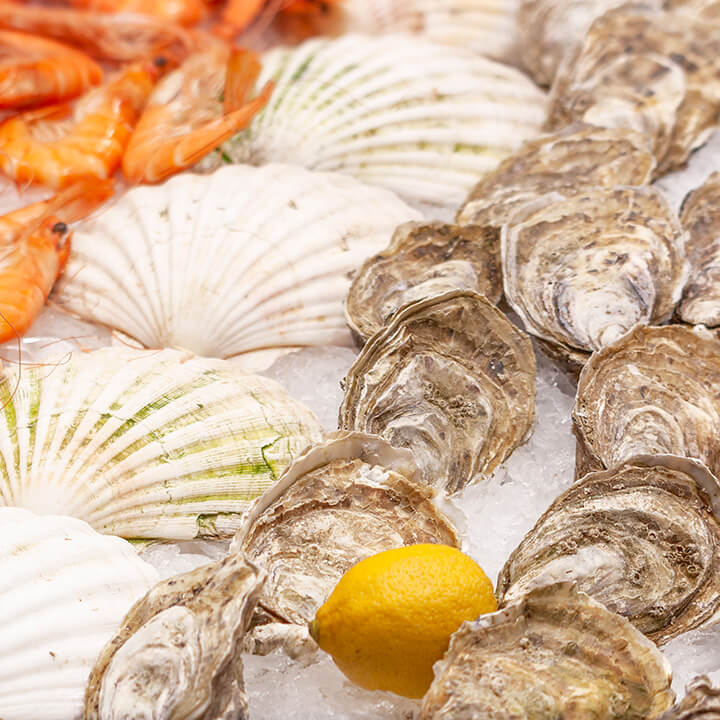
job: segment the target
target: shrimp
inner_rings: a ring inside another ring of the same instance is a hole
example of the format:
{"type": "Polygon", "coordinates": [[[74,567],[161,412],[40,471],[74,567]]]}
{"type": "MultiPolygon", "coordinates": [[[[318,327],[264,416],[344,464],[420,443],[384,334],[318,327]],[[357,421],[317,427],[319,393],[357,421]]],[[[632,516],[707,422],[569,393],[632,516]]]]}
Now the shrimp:
{"type": "Polygon", "coordinates": [[[204,18],[207,10],[204,0],[71,0],[74,6],[80,8],[114,13],[125,12],[136,13],[154,16],[164,20],[178,23],[182,25],[194,25],[204,18]]]}
{"type": "Polygon", "coordinates": [[[103,74],[99,65],[85,54],[58,42],[24,33],[0,30],[0,109],[20,108],[65,101],[84,93],[92,86],[101,82],[103,74]]]}
{"type": "Polygon", "coordinates": [[[123,172],[130,181],[155,183],[196,163],[227,139],[247,126],[255,114],[265,106],[272,91],[272,84],[268,83],[255,99],[248,101],[249,94],[254,86],[260,71],[260,64],[255,54],[241,50],[228,51],[217,48],[194,55],[158,85],[133,133],[122,161],[123,172]]]}
{"type": "Polygon", "coordinates": [[[86,216],[113,194],[113,183],[109,180],[86,179],[77,182],[48,201],[36,203],[0,217],[0,342],[5,342],[26,332],[43,307],[69,256],[71,234],[67,225],[86,216]]]}
{"type": "Polygon", "coordinates": [[[266,16],[271,19],[277,15],[282,22],[284,16],[291,19],[295,24],[299,22],[308,23],[319,17],[327,14],[338,4],[340,0],[228,0],[223,13],[221,25],[217,29],[218,33],[226,38],[246,30],[259,18],[266,16]]]}
{"type": "Polygon", "coordinates": [[[169,64],[163,56],[154,61],[137,63],[127,66],[117,78],[85,95],[75,106],[63,105],[46,108],[9,118],[0,125],[0,168],[17,182],[42,184],[56,188],[64,187],[81,177],[92,176],[103,178],[109,177],[118,167],[133,129],[157,80],[169,64]]]}

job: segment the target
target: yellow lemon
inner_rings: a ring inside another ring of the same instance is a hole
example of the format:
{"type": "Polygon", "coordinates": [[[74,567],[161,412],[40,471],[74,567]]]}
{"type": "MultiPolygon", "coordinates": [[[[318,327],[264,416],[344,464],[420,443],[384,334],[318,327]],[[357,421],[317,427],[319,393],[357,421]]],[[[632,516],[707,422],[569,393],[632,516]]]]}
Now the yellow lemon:
{"type": "Polygon", "coordinates": [[[483,571],[472,559],[453,547],[433,544],[418,544],[379,553],[358,563],[343,576],[325,604],[319,609],[310,625],[310,632],[320,647],[331,655],[337,665],[351,681],[368,690],[387,690],[416,699],[424,695],[433,679],[432,665],[446,652],[450,637],[464,621],[474,619],[481,614],[495,611],[497,607],[492,584],[483,571]]]}

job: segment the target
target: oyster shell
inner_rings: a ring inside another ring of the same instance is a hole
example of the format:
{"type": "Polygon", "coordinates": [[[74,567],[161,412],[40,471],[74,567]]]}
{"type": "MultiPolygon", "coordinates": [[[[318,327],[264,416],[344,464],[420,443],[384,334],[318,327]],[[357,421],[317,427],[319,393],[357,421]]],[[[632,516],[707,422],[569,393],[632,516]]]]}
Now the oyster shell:
{"type": "Polygon", "coordinates": [[[104,646],[91,673],[86,695],[84,720],[134,720],[138,718],[161,720],[192,718],[199,720],[246,720],[248,716],[240,648],[264,581],[264,572],[241,556],[232,554],[223,560],[163,581],[157,585],[132,607],[115,636],[104,646]]]}
{"type": "Polygon", "coordinates": [[[505,297],[521,318],[527,331],[549,342],[567,355],[569,364],[576,365],[584,360],[582,354],[601,349],[639,323],[662,322],[670,317],[682,291],[687,271],[684,250],[684,234],[678,220],[660,191],[648,186],[591,190],[569,197],[554,193],[540,197],[534,204],[527,204],[514,213],[502,231],[502,255],[505,297]]]}
{"type": "Polygon", "coordinates": [[[458,289],[469,289],[484,295],[493,303],[498,303],[502,294],[502,280],[500,272],[499,231],[489,227],[451,225],[442,223],[407,223],[397,229],[389,246],[378,254],[368,259],[356,274],[350,288],[345,308],[347,322],[354,334],[362,343],[381,328],[400,307],[410,302],[443,292],[458,289]]]}
{"type": "Polygon", "coordinates": [[[477,180],[538,131],[546,115],[545,95],[520,71],[461,49],[443,46],[421,37],[406,35],[346,35],[336,39],[312,39],[295,48],[274,49],[264,54],[259,86],[272,78],[276,84],[270,103],[254,119],[249,128],[221,146],[224,154],[236,161],[259,165],[274,161],[288,162],[319,170],[343,172],[393,190],[408,201],[454,210],[477,180]]]}
{"type": "Polygon", "coordinates": [[[535,414],[536,365],[530,340],[483,296],[466,290],[450,292],[407,304],[395,314],[387,325],[370,339],[347,374],[345,395],[339,412],[339,427],[380,434],[395,446],[410,448],[426,483],[450,492],[457,492],[479,475],[487,475],[527,439],[532,430],[535,414]]]}
{"type": "Polygon", "coordinates": [[[691,267],[689,281],[685,287],[678,311],[679,317],[686,322],[714,327],[720,325],[720,173],[714,172],[702,186],[688,194],[683,203],[681,214],[681,221],[689,235],[686,248],[691,267]]]}
{"type": "Polygon", "coordinates": [[[4,720],[66,720],[81,716],[86,681],[96,656],[118,627],[128,609],[158,581],[159,577],[154,568],[140,559],[129,543],[119,538],[99,535],[82,520],[59,516],[39,516],[20,508],[0,507],[0,695],[0,714],[4,720]]]}
{"type": "Polygon", "coordinates": [[[369,256],[385,247],[396,225],[421,216],[387,191],[362,185],[349,177],[311,172],[291,166],[275,165],[258,168],[243,166],[226,167],[209,176],[179,175],[159,187],[136,187],[105,212],[75,231],[72,254],[56,298],[66,309],[86,319],[121,330],[148,347],[180,347],[201,355],[224,357],[243,355],[244,367],[252,367],[257,355],[263,360],[269,347],[282,351],[308,345],[353,345],[345,323],[342,304],[350,283],[348,275],[369,256]]]}
{"type": "Polygon", "coordinates": [[[500,228],[517,208],[553,190],[569,196],[590,189],[611,188],[622,185],[643,185],[650,181],[656,163],[647,146],[647,141],[640,133],[624,128],[602,128],[576,123],[557,132],[528,141],[475,186],[457,214],[457,223],[464,224],[492,225],[500,228]]]}
{"type": "Polygon", "coordinates": [[[588,474],[557,498],[515,549],[499,575],[496,591],[500,606],[516,601],[533,588],[563,580],[577,580],[577,587],[601,602],[609,609],[626,617],[642,632],[658,644],[664,643],[677,635],[715,620],[720,606],[720,521],[715,513],[720,511],[720,482],[703,466],[684,457],[666,456],[637,456],[612,469],[588,474]]]}
{"type": "Polygon", "coordinates": [[[615,343],[592,356],[580,376],[573,414],[573,430],[577,438],[576,476],[581,477],[588,472],[614,466],[637,454],[669,454],[682,455],[701,460],[717,477],[720,472],[720,405],[717,396],[720,385],[720,341],[706,328],[672,325],[661,327],[638,327],[615,343]]]}
{"type": "Polygon", "coordinates": [[[582,720],[592,717],[602,718],[621,717],[630,720],[652,720],[673,704],[670,666],[656,647],[624,618],[610,611],[569,583],[559,583],[531,591],[524,598],[504,609],[463,624],[452,637],[445,657],[434,666],[435,678],[423,701],[419,720],[515,718],[582,720]]]}
{"type": "Polygon", "coordinates": [[[128,537],[183,539],[230,534],[236,530],[249,503],[273,483],[297,453],[321,435],[321,427],[311,412],[291,398],[274,380],[236,373],[224,362],[190,357],[173,349],[154,352],[109,347],[88,353],[72,353],[65,362],[51,367],[9,366],[0,381],[0,505],[19,505],[43,514],[61,513],[83,519],[100,532],[128,537]]]}
{"type": "Polygon", "coordinates": [[[720,689],[713,687],[707,676],[699,676],[690,682],[686,688],[686,694],[682,701],[661,716],[661,720],[720,720],[720,689]]]}

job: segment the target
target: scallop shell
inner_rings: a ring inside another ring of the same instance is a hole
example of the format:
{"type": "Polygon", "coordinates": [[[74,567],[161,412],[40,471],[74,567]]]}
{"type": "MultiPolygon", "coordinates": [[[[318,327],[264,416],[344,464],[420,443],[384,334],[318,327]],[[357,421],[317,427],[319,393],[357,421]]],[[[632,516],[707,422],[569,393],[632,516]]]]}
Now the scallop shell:
{"type": "Polygon", "coordinates": [[[524,75],[517,70],[457,48],[439,45],[419,37],[399,35],[377,36],[347,35],[337,39],[313,39],[293,49],[275,49],[265,54],[259,84],[274,79],[277,85],[265,110],[256,116],[249,128],[222,146],[222,153],[236,161],[259,165],[273,161],[289,162],[318,170],[339,171],[390,189],[412,203],[422,203],[453,210],[482,175],[493,170],[500,161],[538,131],[546,116],[545,95],[524,75]]]}
{"type": "Polygon", "coordinates": [[[353,345],[344,320],[342,303],[348,290],[350,273],[370,255],[384,248],[397,224],[421,216],[387,191],[363,185],[349,177],[311,172],[291,166],[273,165],[260,168],[244,166],[225,167],[210,176],[180,175],[159,187],[136,187],[104,213],[86,223],[75,232],[71,257],[59,286],[58,300],[66,309],[86,319],[116,328],[148,347],[180,347],[200,355],[219,357],[242,356],[247,367],[268,348],[292,349],[308,345],[353,345]]]}
{"type": "Polygon", "coordinates": [[[128,537],[183,539],[233,533],[250,503],[278,478],[293,456],[321,435],[320,425],[310,411],[295,401],[273,380],[233,372],[228,363],[190,357],[175,350],[153,352],[107,347],[90,353],[73,353],[67,361],[50,367],[7,367],[0,383],[0,505],[19,505],[40,513],[61,513],[83,519],[100,532],[128,537]]]}
{"type": "Polygon", "coordinates": [[[578,589],[586,592],[611,610],[625,616],[641,631],[659,645],[684,632],[714,622],[720,614],[720,519],[720,483],[705,467],[684,457],[661,455],[657,456],[637,456],[612,469],[588,474],[558,497],[516,548],[503,568],[498,579],[497,593],[500,606],[511,603],[533,588],[563,580],[576,580],[578,589]]]}
{"type": "Polygon", "coordinates": [[[0,716],[5,720],[74,720],[81,717],[86,683],[97,654],[114,633],[131,605],[160,579],[154,568],[140,559],[129,543],[119,538],[99,535],[83,521],[74,518],[55,516],[37,516],[25,509],[0,507],[0,655],[0,716]]]}
{"type": "Polygon", "coordinates": [[[682,701],[662,715],[660,720],[720,720],[720,689],[712,686],[708,677],[703,675],[692,680],[686,688],[686,694],[682,701]]]}

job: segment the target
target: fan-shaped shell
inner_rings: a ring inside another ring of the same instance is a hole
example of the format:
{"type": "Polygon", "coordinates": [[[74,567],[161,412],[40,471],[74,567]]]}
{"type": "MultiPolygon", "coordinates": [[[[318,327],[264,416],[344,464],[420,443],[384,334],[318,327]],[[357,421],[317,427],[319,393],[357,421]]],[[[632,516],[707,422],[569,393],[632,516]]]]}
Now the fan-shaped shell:
{"type": "Polygon", "coordinates": [[[470,291],[454,291],[410,303],[397,312],[386,326],[370,339],[347,374],[345,395],[339,412],[339,427],[380,434],[394,445],[409,448],[420,468],[425,482],[450,492],[456,492],[481,475],[488,475],[530,435],[535,416],[536,369],[534,353],[529,339],[483,296],[470,291]]]}
{"type": "Polygon", "coordinates": [[[586,592],[611,610],[625,616],[641,631],[659,644],[689,630],[714,621],[720,607],[720,521],[716,514],[720,509],[720,483],[705,467],[684,457],[672,456],[637,456],[614,469],[588,474],[557,498],[513,552],[498,577],[497,592],[500,606],[511,603],[533,588],[564,580],[575,580],[579,590],[586,592]]]}
{"type": "Polygon", "coordinates": [[[266,109],[255,118],[249,129],[223,145],[221,150],[236,161],[258,164],[275,161],[290,162],[317,170],[339,171],[393,190],[409,201],[454,209],[480,177],[491,170],[526,139],[536,135],[545,118],[545,95],[521,72],[464,50],[435,44],[423,38],[406,35],[371,36],[349,35],[336,39],[313,39],[293,49],[276,49],[264,54],[259,84],[274,78],[277,85],[266,109]]]}
{"type": "Polygon", "coordinates": [[[0,716],[5,720],[74,720],[81,717],[86,683],[97,654],[114,633],[132,604],[160,579],[154,568],[140,559],[129,543],[119,538],[99,535],[82,520],[59,516],[37,516],[25,509],[0,507],[0,691],[0,716]]]}
{"type": "Polygon", "coordinates": [[[180,539],[231,533],[239,526],[241,516],[253,500],[276,481],[293,456],[322,434],[319,424],[310,411],[295,401],[275,382],[262,377],[234,373],[226,362],[194,358],[173,350],[153,352],[107,347],[90,353],[73,353],[67,361],[52,367],[8,367],[0,383],[0,505],[22,506],[40,513],[59,513],[79,517],[101,532],[129,537],[180,539]]]}
{"type": "Polygon", "coordinates": [[[293,166],[273,165],[260,168],[229,166],[209,176],[181,175],[158,187],[137,187],[74,234],[72,255],[59,288],[58,301],[71,312],[122,331],[148,347],[180,347],[201,355],[220,357],[247,355],[273,348],[294,348],[307,345],[353,344],[344,321],[342,304],[349,285],[349,274],[370,255],[384,248],[397,224],[420,216],[389,192],[363,185],[349,177],[310,172],[293,166]]]}
{"type": "Polygon", "coordinates": [[[674,454],[699,459],[717,476],[720,471],[720,402],[717,397],[720,384],[720,341],[706,328],[673,325],[661,327],[638,327],[615,343],[592,356],[580,376],[573,414],[574,431],[577,437],[576,475],[580,477],[590,471],[612,467],[637,454],[674,454]]]}
{"type": "Polygon", "coordinates": [[[686,688],[686,694],[682,701],[662,715],[660,720],[720,720],[720,689],[712,686],[707,676],[699,676],[690,682],[686,688]]]}

